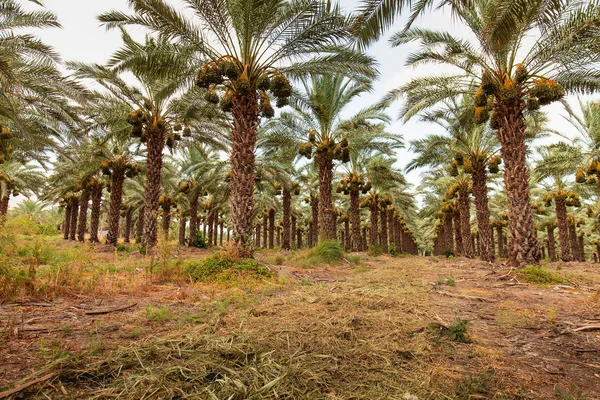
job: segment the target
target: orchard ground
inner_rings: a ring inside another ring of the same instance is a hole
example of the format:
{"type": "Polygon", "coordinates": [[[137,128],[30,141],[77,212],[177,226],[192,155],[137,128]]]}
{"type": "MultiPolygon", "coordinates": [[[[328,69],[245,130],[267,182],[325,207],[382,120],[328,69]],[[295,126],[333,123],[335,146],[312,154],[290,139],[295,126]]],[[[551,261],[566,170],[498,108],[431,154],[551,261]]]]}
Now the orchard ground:
{"type": "Polygon", "coordinates": [[[93,398],[156,399],[600,399],[600,266],[589,263],[543,263],[541,268],[528,268],[524,273],[470,259],[347,254],[340,263],[320,265],[309,250],[286,252],[260,249],[255,256],[260,263],[240,263],[218,256],[220,249],[192,249],[161,243],[152,257],[142,255],[135,244],[112,247],[63,241],[59,236],[7,230],[2,235],[0,330],[3,344],[0,348],[0,398],[67,399],[93,398]]]}

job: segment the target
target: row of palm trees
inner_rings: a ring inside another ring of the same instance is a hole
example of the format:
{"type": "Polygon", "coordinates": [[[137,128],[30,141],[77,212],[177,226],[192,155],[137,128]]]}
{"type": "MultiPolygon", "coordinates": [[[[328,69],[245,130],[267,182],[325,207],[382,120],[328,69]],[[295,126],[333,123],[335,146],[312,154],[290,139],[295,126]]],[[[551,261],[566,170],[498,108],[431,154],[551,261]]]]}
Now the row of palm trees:
{"type": "MultiPolygon", "coordinates": [[[[370,245],[389,243],[394,217],[425,248],[435,232],[416,232],[425,228],[414,216],[414,203],[400,174],[393,169],[395,151],[402,141],[384,131],[389,119],[383,111],[394,100],[403,99],[401,115],[406,120],[416,116],[443,126],[449,136],[441,138],[427,138],[412,144],[419,156],[410,167],[430,167],[424,180],[434,189],[430,197],[446,203],[440,209],[457,209],[452,219],[460,232],[461,253],[471,257],[476,251],[488,262],[494,258],[493,221],[490,221],[487,175],[497,173],[502,162],[510,241],[506,252],[512,266],[538,261],[542,254],[534,228],[527,141],[543,131],[543,115],[539,107],[562,100],[565,94],[598,90],[600,5],[595,1],[433,1],[365,0],[358,12],[348,17],[337,5],[316,0],[221,1],[185,2],[190,12],[183,13],[163,0],[129,0],[131,13],[109,11],[98,18],[108,29],[122,29],[122,46],[104,66],[68,62],[69,79],[56,72],[59,60],[52,50],[30,34],[8,43],[16,28],[59,26],[55,16],[45,10],[27,14],[12,0],[1,7],[7,43],[21,47],[18,52],[8,46],[1,72],[4,116],[0,143],[4,159],[43,162],[48,159],[48,149],[55,149],[56,160],[48,198],[62,198],[66,209],[70,205],[70,237],[72,237],[75,217],[83,216],[91,191],[102,176],[110,178],[109,241],[115,244],[124,188],[129,179],[142,178],[141,243],[149,250],[158,242],[158,223],[162,211],[163,231],[176,202],[163,181],[168,167],[163,160],[165,147],[179,155],[178,147],[227,152],[230,166],[224,183],[234,252],[241,257],[251,257],[256,242],[256,211],[263,206],[256,202],[261,196],[270,196],[262,183],[269,175],[281,189],[285,247],[291,237],[291,194],[299,184],[305,192],[312,211],[311,241],[336,238],[336,206],[341,200],[333,198],[334,173],[345,170],[338,192],[349,196],[348,216],[352,234],[343,232],[355,250],[363,248],[360,192],[366,195],[361,203],[370,208],[370,245]],[[416,78],[394,90],[381,103],[366,108],[350,118],[340,118],[346,104],[371,88],[371,82],[378,76],[375,61],[362,51],[409,6],[413,13],[404,29],[392,36],[392,47],[417,42],[419,48],[407,57],[407,65],[416,67],[430,63],[451,65],[453,73],[416,78]],[[430,6],[450,7],[457,20],[471,31],[473,41],[456,37],[451,32],[414,28],[418,16],[430,6]],[[477,247],[470,240],[470,191],[474,195],[477,221],[477,247]],[[127,26],[142,27],[150,33],[140,44],[127,33],[127,26]],[[316,192],[311,192],[309,182],[298,182],[303,175],[295,171],[314,169],[316,192]],[[86,90],[81,82],[94,81],[101,90],[86,90]],[[34,54],[39,68],[28,68],[26,62],[34,54]],[[283,111],[275,120],[272,102],[283,111]],[[23,143],[22,138],[30,134],[31,143],[23,143]],[[298,154],[315,162],[299,161],[298,154]]],[[[186,190],[191,209],[196,198],[212,195],[203,187],[186,190]]],[[[189,215],[196,230],[198,215],[189,215]]]]}

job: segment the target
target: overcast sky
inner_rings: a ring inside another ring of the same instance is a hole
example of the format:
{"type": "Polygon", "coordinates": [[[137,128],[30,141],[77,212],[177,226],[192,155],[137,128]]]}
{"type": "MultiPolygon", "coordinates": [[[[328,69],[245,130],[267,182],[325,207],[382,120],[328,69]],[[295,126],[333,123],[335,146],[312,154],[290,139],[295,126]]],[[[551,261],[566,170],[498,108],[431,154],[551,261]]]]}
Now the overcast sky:
{"type": "MultiPolygon", "coordinates": [[[[55,47],[66,61],[76,61],[104,63],[115,50],[120,47],[120,35],[118,31],[107,31],[97,22],[97,16],[103,12],[114,9],[128,10],[125,0],[45,0],[45,4],[48,9],[57,14],[64,29],[43,30],[41,34],[45,42],[55,47]]],[[[416,49],[416,45],[409,45],[398,48],[390,48],[386,37],[371,47],[369,53],[377,59],[379,64],[380,79],[375,83],[373,92],[365,95],[354,103],[348,113],[355,112],[366,105],[379,100],[387,91],[396,87],[416,75],[426,75],[436,72],[444,72],[444,67],[422,67],[417,71],[404,67],[404,61],[407,54],[416,49]]],[[[411,140],[439,130],[436,126],[414,120],[404,124],[400,120],[394,123],[388,130],[402,135],[407,143],[411,140]]],[[[463,36],[467,35],[465,28],[453,21],[447,13],[436,12],[421,19],[417,24],[418,26],[448,30],[463,36]]],[[[575,135],[573,128],[561,117],[564,113],[560,105],[553,105],[545,108],[549,115],[552,127],[568,135],[575,135]]],[[[411,156],[407,148],[398,153],[398,165],[404,168],[411,156]]],[[[348,12],[352,11],[360,1],[354,0],[342,0],[341,5],[348,12]]],[[[419,183],[419,172],[408,174],[409,181],[415,185],[419,183]]],[[[396,104],[388,111],[395,119],[401,104],[396,104]]],[[[169,0],[174,4],[178,4],[178,0],[169,0]]],[[[399,20],[398,27],[403,23],[399,20]]]]}

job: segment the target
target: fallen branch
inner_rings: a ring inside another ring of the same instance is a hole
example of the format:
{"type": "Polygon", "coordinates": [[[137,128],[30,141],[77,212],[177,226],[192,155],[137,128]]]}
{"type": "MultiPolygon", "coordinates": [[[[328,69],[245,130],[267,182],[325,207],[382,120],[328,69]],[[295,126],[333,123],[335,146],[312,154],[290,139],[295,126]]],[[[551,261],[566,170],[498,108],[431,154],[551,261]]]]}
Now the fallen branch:
{"type": "Polygon", "coordinates": [[[573,332],[585,331],[594,330],[600,330],[600,324],[596,325],[587,325],[581,326],[577,328],[573,329],[573,332]]]}
{"type": "Polygon", "coordinates": [[[130,305],[125,306],[117,308],[109,309],[105,309],[95,310],[85,311],[86,316],[87,315],[97,315],[104,314],[121,311],[131,308],[132,308],[137,305],[137,302],[130,305]]]}
{"type": "Polygon", "coordinates": [[[0,399],[8,398],[8,397],[17,393],[25,389],[38,383],[39,383],[43,382],[52,378],[56,375],[55,373],[51,373],[49,374],[44,376],[36,379],[24,384],[9,390],[0,393],[0,399]]]}

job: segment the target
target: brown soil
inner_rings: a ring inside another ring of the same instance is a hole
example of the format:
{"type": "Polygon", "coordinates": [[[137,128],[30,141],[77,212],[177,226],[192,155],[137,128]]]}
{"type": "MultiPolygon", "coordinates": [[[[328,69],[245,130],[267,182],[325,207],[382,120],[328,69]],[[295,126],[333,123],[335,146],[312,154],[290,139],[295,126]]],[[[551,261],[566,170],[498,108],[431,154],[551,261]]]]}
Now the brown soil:
{"type": "MultiPolygon", "coordinates": [[[[363,255],[360,266],[342,265],[308,269],[282,265],[272,267],[281,278],[257,284],[190,284],[183,280],[171,284],[149,276],[142,269],[115,274],[101,287],[89,292],[72,290],[49,299],[23,297],[0,306],[0,333],[4,334],[0,354],[0,392],[39,377],[64,354],[77,355],[93,365],[121,347],[143,346],[158,338],[197,333],[226,337],[242,332],[276,353],[294,357],[300,353],[323,358],[329,378],[323,384],[323,399],[419,398],[526,399],[600,399],[600,330],[573,331],[583,325],[600,325],[600,270],[597,265],[582,263],[553,264],[544,266],[567,280],[568,284],[540,286],[526,283],[506,269],[467,259],[442,260],[419,257],[395,258],[384,256],[373,258],[363,255]],[[467,320],[468,343],[456,343],[444,335],[460,320],[467,320]],[[135,304],[134,308],[92,316],[85,313],[135,304]]],[[[94,385],[69,380],[54,366],[57,376],[26,389],[20,398],[88,398],[94,385]]],[[[176,255],[182,258],[201,258],[210,252],[185,250],[176,255]]],[[[142,259],[139,253],[120,258],[123,265],[142,259]]],[[[93,258],[111,260],[111,253],[96,251],[93,258]]],[[[267,263],[277,252],[269,252],[256,255],[267,263]]],[[[122,398],[132,398],[125,392],[118,392],[122,398]]]]}

